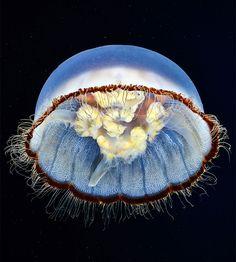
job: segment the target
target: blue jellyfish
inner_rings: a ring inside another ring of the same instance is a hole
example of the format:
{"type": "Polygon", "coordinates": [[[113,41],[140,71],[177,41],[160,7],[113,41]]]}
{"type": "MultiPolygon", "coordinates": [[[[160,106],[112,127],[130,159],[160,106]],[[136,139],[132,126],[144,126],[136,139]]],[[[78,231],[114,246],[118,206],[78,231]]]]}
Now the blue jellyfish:
{"type": "Polygon", "coordinates": [[[100,210],[106,219],[118,210],[125,210],[125,214],[144,215],[152,209],[162,210],[173,194],[186,198],[191,195],[192,188],[209,178],[205,171],[209,168],[208,163],[218,156],[220,146],[225,145],[223,141],[227,136],[225,128],[220,125],[216,117],[205,113],[198,92],[193,83],[183,70],[169,59],[153,51],[139,47],[127,45],[110,45],[95,48],[76,54],[61,64],[50,76],[41,90],[36,106],[34,118],[20,124],[17,135],[10,138],[7,150],[10,154],[13,167],[29,171],[28,182],[39,196],[50,194],[51,198],[47,207],[53,207],[52,214],[55,218],[61,214],[68,214],[73,217],[77,217],[81,209],[86,211],[86,220],[93,220],[94,209],[100,210]]]}

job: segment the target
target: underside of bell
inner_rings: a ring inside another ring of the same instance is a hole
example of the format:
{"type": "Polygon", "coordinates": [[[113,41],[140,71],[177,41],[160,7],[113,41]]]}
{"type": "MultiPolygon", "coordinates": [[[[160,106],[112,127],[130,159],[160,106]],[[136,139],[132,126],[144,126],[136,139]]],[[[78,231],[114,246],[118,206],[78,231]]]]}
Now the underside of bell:
{"type": "Polygon", "coordinates": [[[173,92],[148,88],[144,86],[133,86],[111,85],[80,90],[55,100],[53,105],[34,125],[28,136],[28,150],[30,154],[36,156],[38,168],[51,184],[57,187],[70,188],[73,193],[81,198],[86,198],[107,202],[111,199],[122,199],[132,203],[147,201],[152,198],[157,199],[163,196],[163,192],[167,192],[180,190],[194,183],[204,171],[207,162],[218,153],[217,128],[217,123],[207,115],[198,110],[191,101],[173,92]]]}

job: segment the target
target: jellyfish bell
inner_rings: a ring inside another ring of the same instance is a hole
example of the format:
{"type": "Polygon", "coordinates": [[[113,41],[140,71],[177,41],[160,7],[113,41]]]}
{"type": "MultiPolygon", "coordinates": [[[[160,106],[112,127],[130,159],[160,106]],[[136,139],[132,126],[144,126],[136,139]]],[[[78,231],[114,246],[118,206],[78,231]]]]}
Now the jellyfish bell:
{"type": "Polygon", "coordinates": [[[198,92],[193,83],[183,70],[169,59],[157,53],[141,47],[122,45],[109,45],[88,50],[75,55],[64,62],[51,74],[40,92],[35,111],[34,119],[30,125],[19,129],[19,134],[10,138],[7,150],[11,155],[13,164],[23,169],[30,165],[31,173],[29,177],[32,186],[38,195],[43,195],[53,193],[48,206],[55,208],[53,212],[54,216],[66,213],[76,218],[79,214],[82,206],[86,206],[88,215],[91,208],[98,207],[106,219],[115,207],[121,206],[129,210],[128,214],[144,214],[154,208],[159,210],[174,193],[185,197],[191,195],[191,189],[204,181],[209,162],[218,156],[219,149],[226,137],[226,129],[221,126],[216,117],[205,113],[198,92]]]}

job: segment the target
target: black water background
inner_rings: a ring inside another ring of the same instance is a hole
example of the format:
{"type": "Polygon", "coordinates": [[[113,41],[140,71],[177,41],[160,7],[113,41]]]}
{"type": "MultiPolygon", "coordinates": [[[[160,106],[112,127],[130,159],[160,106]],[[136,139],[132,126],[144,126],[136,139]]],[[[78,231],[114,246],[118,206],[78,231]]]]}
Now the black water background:
{"type": "MultiPolygon", "coordinates": [[[[3,0],[1,6],[2,35],[1,44],[1,143],[2,149],[8,137],[15,132],[18,121],[33,113],[37,97],[44,82],[55,67],[67,58],[80,51],[105,44],[130,44],[142,46],[159,52],[173,60],[185,70],[194,82],[198,89],[207,113],[215,114],[228,130],[231,144],[235,146],[235,123],[236,119],[235,108],[235,1],[111,1],[105,4],[98,1],[22,1],[11,1],[3,0]]],[[[89,228],[84,227],[82,218],[60,222],[49,220],[44,211],[46,199],[31,201],[30,188],[26,186],[24,179],[16,174],[10,175],[7,160],[2,153],[1,164],[1,261],[113,261],[220,261],[235,262],[235,156],[231,154],[231,162],[228,161],[227,153],[222,150],[220,158],[215,161],[216,167],[211,170],[218,178],[218,186],[205,188],[210,197],[194,195],[191,201],[196,207],[183,209],[177,200],[174,201],[175,206],[171,212],[175,218],[174,222],[167,214],[154,215],[154,219],[148,221],[142,218],[132,219],[119,224],[112,222],[105,232],[99,220],[89,228]]]]}

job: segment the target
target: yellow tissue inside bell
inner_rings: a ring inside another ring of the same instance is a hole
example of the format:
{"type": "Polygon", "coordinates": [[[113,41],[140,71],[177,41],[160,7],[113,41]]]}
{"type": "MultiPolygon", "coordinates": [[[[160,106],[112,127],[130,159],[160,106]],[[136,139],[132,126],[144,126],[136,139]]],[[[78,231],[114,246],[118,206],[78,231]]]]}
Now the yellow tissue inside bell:
{"type": "Polygon", "coordinates": [[[134,159],[136,156],[145,152],[147,146],[147,142],[151,142],[164,126],[163,119],[169,114],[165,110],[161,102],[154,97],[151,97],[146,93],[142,91],[131,91],[119,89],[111,92],[97,92],[88,95],[89,99],[93,103],[83,103],[76,113],[77,115],[74,125],[76,131],[80,136],[87,137],[91,137],[96,140],[102,153],[109,161],[117,157],[128,159],[134,159]]]}

